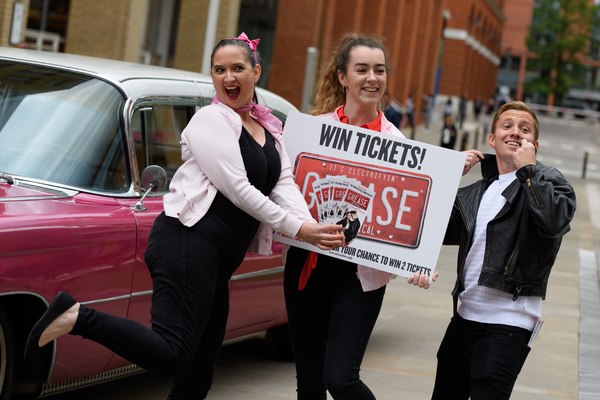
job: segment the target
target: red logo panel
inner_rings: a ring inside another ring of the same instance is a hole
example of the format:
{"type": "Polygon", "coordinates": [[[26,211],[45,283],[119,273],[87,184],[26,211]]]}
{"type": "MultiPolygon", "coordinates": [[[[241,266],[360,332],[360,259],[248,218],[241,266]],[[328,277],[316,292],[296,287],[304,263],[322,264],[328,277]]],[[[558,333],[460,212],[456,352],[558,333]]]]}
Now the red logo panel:
{"type": "Polygon", "coordinates": [[[358,236],[362,238],[386,242],[408,247],[418,248],[432,182],[431,177],[424,175],[398,171],[382,167],[307,153],[301,153],[297,156],[294,169],[295,181],[304,194],[307,203],[314,218],[318,220],[316,201],[312,188],[312,182],[330,176],[344,176],[359,181],[363,186],[370,187],[376,194],[372,204],[371,210],[361,227],[358,236]]]}

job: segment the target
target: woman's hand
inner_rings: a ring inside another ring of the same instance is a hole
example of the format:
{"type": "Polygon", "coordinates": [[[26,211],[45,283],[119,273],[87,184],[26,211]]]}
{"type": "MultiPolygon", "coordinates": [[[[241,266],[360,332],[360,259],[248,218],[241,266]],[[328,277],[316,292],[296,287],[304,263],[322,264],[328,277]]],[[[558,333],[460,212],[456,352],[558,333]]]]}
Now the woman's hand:
{"type": "Polygon", "coordinates": [[[320,225],[316,223],[305,222],[301,227],[296,236],[304,241],[317,247],[322,250],[330,250],[334,248],[340,247],[345,244],[345,239],[342,226],[330,224],[331,225],[320,225]]]}
{"type": "MultiPolygon", "coordinates": [[[[416,272],[411,275],[411,276],[407,278],[407,282],[416,286],[418,286],[421,288],[428,289],[430,286],[429,275],[425,274],[421,274],[420,272],[416,272]]],[[[437,277],[439,275],[437,271],[434,271],[432,281],[435,282],[437,277]]]]}
{"type": "Polygon", "coordinates": [[[463,171],[463,176],[469,172],[471,168],[481,161],[484,157],[483,153],[477,150],[468,150],[461,152],[467,155],[467,157],[463,171]]]}

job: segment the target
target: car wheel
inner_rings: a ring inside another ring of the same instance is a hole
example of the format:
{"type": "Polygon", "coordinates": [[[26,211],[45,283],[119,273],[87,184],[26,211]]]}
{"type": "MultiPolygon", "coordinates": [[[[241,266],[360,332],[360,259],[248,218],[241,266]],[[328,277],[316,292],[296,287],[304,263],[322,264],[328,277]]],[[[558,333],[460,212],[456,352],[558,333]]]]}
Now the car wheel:
{"type": "Polygon", "coordinates": [[[269,335],[271,339],[275,346],[278,355],[283,358],[287,360],[294,360],[290,333],[288,324],[273,328],[269,331],[269,335]]]}
{"type": "Polygon", "coordinates": [[[12,389],[14,369],[14,348],[11,330],[8,319],[2,309],[0,309],[0,400],[8,400],[12,389]]]}

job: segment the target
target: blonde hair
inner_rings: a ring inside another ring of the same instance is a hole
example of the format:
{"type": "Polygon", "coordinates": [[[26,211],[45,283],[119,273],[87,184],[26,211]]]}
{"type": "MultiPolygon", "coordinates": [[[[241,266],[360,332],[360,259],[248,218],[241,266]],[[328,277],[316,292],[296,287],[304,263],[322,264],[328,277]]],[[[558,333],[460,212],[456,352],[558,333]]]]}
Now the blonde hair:
{"type": "Polygon", "coordinates": [[[346,96],[337,74],[339,69],[345,76],[348,71],[348,65],[350,61],[350,54],[353,48],[360,46],[379,49],[383,51],[385,57],[386,71],[389,69],[387,63],[387,55],[384,47],[382,43],[378,38],[371,36],[367,36],[351,32],[343,35],[336,47],[332,50],[331,55],[325,64],[316,88],[315,100],[312,108],[308,114],[313,115],[321,115],[333,111],[341,105],[345,104],[346,96]]]}

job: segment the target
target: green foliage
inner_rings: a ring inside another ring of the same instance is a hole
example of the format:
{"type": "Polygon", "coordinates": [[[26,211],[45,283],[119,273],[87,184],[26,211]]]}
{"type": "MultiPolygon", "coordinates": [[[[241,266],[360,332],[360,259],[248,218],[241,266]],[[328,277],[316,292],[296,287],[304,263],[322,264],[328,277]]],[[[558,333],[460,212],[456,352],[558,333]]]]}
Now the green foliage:
{"type": "Polygon", "coordinates": [[[581,60],[587,57],[589,49],[592,30],[597,28],[598,20],[597,16],[598,8],[588,0],[540,0],[538,6],[534,9],[533,20],[526,38],[526,44],[530,51],[537,55],[537,59],[528,62],[535,62],[541,77],[525,82],[525,87],[527,91],[554,95],[555,99],[560,99],[568,92],[572,85],[580,82],[585,75],[581,60]]]}

